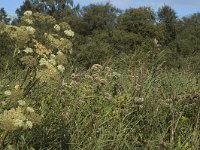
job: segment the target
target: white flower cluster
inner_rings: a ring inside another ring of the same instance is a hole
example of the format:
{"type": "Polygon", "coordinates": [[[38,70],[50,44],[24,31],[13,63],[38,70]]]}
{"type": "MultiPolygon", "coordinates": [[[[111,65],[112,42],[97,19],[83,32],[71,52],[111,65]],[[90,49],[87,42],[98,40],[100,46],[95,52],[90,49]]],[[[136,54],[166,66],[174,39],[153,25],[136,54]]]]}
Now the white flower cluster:
{"type": "Polygon", "coordinates": [[[30,25],[34,24],[32,23],[34,22],[30,19],[25,19],[24,21],[30,25]]]}
{"type": "Polygon", "coordinates": [[[56,31],[60,31],[61,28],[60,27],[57,23],[55,26],[54,24],[54,28],[56,31]]]}
{"type": "Polygon", "coordinates": [[[33,49],[28,47],[22,51],[26,52],[24,53],[33,53],[33,49]]]}
{"type": "Polygon", "coordinates": [[[27,112],[34,113],[35,112],[33,108],[31,107],[27,107],[27,112]]]}
{"type": "Polygon", "coordinates": [[[45,58],[41,58],[39,62],[39,64],[40,66],[47,65],[47,62],[45,58]]]}
{"type": "MultiPolygon", "coordinates": [[[[56,59],[56,55],[52,54],[51,53],[50,59],[41,58],[39,62],[40,67],[41,66],[45,66],[50,69],[51,68],[55,66],[56,66],[57,63],[55,59],[56,59]]],[[[57,69],[62,73],[65,71],[65,67],[61,64],[59,65],[57,65],[57,69]]],[[[58,50],[57,55],[63,55],[63,54],[60,50],[59,52],[58,50]]]]}
{"type": "Polygon", "coordinates": [[[20,106],[24,106],[26,104],[25,101],[21,100],[19,100],[18,103],[20,106]]]}
{"type": "Polygon", "coordinates": [[[3,93],[7,96],[10,96],[12,94],[10,90],[7,90],[3,93]]]}
{"type": "Polygon", "coordinates": [[[57,55],[63,56],[65,54],[61,51],[59,51],[58,50],[57,55]]]}
{"type": "Polygon", "coordinates": [[[99,64],[94,64],[91,68],[91,70],[95,71],[99,71],[103,69],[103,67],[99,64]]]}
{"type": "Polygon", "coordinates": [[[65,71],[65,67],[62,65],[58,65],[57,67],[59,71],[63,73],[65,71]]]}
{"type": "Polygon", "coordinates": [[[26,117],[22,112],[22,111],[20,107],[19,107],[15,109],[13,108],[9,110],[5,110],[1,115],[0,113],[0,128],[8,131],[13,131],[23,127],[23,128],[27,129],[25,128],[29,128],[31,129],[33,125],[33,124],[29,119],[28,121],[26,117]]]}
{"type": "Polygon", "coordinates": [[[29,10],[24,12],[24,16],[31,16],[32,15],[32,11],[29,10]]]}
{"type": "Polygon", "coordinates": [[[74,32],[71,30],[66,30],[64,31],[65,35],[66,35],[70,37],[74,37],[74,32]]]}
{"type": "Polygon", "coordinates": [[[34,34],[36,30],[32,27],[30,26],[26,26],[26,30],[31,34],[34,34]]]}

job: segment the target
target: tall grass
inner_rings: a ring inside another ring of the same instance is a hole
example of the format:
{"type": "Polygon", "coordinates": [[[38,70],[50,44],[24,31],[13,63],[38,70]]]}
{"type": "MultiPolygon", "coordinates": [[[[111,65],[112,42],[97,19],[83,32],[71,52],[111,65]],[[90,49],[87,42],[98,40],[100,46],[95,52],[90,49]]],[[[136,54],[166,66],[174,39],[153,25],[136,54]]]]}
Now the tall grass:
{"type": "MultiPolygon", "coordinates": [[[[42,123],[28,130],[24,131],[20,129],[9,134],[5,142],[5,147],[12,146],[16,149],[63,149],[85,150],[92,149],[96,150],[113,149],[126,150],[131,149],[199,149],[199,119],[200,111],[199,106],[200,98],[199,91],[200,87],[196,77],[193,73],[187,72],[173,72],[163,71],[153,72],[144,68],[136,68],[120,74],[109,68],[104,67],[97,71],[90,69],[82,73],[76,72],[69,76],[66,75],[62,84],[57,89],[41,89],[37,84],[28,95],[27,102],[32,105],[43,115],[42,123]]],[[[8,81],[1,80],[1,84],[8,81]]]]}

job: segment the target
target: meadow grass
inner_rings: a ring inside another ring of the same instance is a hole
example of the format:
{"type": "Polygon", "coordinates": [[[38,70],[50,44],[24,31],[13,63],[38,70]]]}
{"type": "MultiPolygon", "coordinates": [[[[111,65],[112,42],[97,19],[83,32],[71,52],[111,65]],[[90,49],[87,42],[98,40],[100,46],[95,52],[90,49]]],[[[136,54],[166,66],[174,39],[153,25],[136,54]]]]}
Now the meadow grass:
{"type": "MultiPolygon", "coordinates": [[[[115,149],[119,150],[136,149],[199,149],[199,121],[200,109],[199,105],[200,101],[199,89],[200,89],[197,76],[190,72],[164,71],[158,70],[155,72],[141,67],[125,72],[118,73],[110,67],[103,67],[95,72],[92,68],[84,72],[76,72],[72,74],[64,76],[63,83],[55,88],[51,88],[43,86],[35,85],[26,98],[28,104],[34,107],[42,115],[42,122],[31,129],[25,130],[19,129],[10,133],[4,141],[5,147],[14,147],[14,149],[53,149],[96,150],[115,149]]],[[[12,87],[12,81],[6,80],[0,80],[1,90],[7,81],[12,87]]],[[[3,93],[1,93],[1,100],[3,100],[3,93]]]]}

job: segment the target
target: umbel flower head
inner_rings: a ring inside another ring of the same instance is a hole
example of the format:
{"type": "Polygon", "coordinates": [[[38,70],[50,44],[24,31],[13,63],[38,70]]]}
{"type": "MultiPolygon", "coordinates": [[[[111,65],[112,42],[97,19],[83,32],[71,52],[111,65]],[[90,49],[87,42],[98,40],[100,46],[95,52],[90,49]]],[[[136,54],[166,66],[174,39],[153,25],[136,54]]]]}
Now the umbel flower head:
{"type": "Polygon", "coordinates": [[[64,31],[65,35],[66,35],[70,37],[74,37],[74,32],[71,30],[66,30],[64,31]]]}
{"type": "Polygon", "coordinates": [[[65,67],[62,65],[58,65],[57,67],[60,72],[61,70],[62,74],[65,70],[65,67]]]}
{"type": "Polygon", "coordinates": [[[60,31],[61,28],[60,27],[57,23],[55,26],[54,24],[54,28],[56,31],[60,31]]]}
{"type": "Polygon", "coordinates": [[[22,51],[26,52],[24,53],[33,53],[33,49],[28,47],[22,51]]]}
{"type": "Polygon", "coordinates": [[[8,131],[13,131],[19,128],[21,128],[24,124],[24,120],[25,122],[26,118],[22,112],[23,111],[19,108],[15,109],[13,108],[9,110],[5,110],[2,115],[1,113],[0,116],[0,128],[5,130],[8,131]]]}
{"type": "Polygon", "coordinates": [[[30,19],[26,19],[24,20],[27,24],[32,25],[33,23],[34,22],[30,19]]]}
{"type": "Polygon", "coordinates": [[[12,94],[10,90],[8,90],[3,93],[7,96],[10,96],[12,94]]]}
{"type": "Polygon", "coordinates": [[[24,16],[31,16],[32,15],[32,11],[28,10],[24,12],[24,16]]]}
{"type": "Polygon", "coordinates": [[[1,114],[0,115],[0,129],[2,129],[6,131],[13,131],[21,128],[25,129],[29,128],[30,129],[32,128],[33,124],[39,124],[41,122],[41,118],[35,111],[32,107],[25,107],[25,101],[19,100],[18,102],[20,106],[15,109],[16,108],[12,108],[9,110],[3,110],[5,111],[1,114]]]}

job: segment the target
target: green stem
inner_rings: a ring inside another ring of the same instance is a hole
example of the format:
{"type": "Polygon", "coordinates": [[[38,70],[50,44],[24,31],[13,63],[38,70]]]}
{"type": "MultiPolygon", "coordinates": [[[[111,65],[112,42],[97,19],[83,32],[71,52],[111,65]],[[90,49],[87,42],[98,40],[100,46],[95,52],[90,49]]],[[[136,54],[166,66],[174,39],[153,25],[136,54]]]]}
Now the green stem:
{"type": "Polygon", "coordinates": [[[8,135],[8,131],[5,131],[2,135],[2,139],[0,141],[0,150],[3,150],[5,143],[5,141],[8,135]]]}

